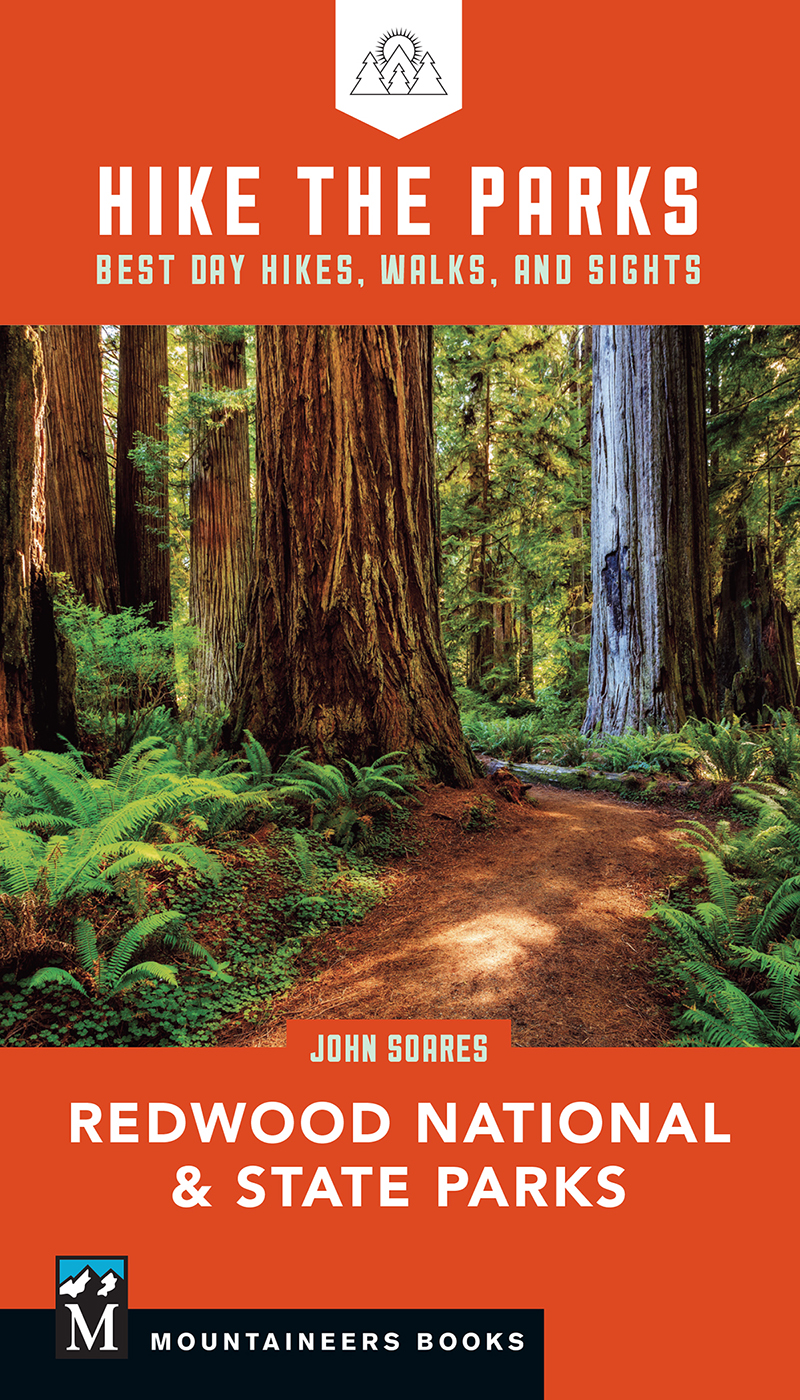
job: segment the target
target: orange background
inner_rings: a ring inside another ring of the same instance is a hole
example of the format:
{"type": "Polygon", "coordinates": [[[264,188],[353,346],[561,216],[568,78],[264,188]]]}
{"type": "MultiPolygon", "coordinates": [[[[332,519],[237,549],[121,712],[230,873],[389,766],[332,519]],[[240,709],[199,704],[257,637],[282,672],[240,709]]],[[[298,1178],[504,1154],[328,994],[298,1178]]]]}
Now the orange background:
{"type": "Polygon", "coordinates": [[[5,1146],[1,1170],[6,1266],[0,1272],[0,1306],[52,1307],[52,1255],[96,1252],[129,1254],[132,1307],[544,1307],[548,1400],[729,1396],[778,1393],[794,1373],[796,1214],[793,1205],[798,1151],[796,1080],[790,1052],[509,1049],[509,1023],[294,1022],[288,1050],[4,1051],[5,1146]],[[148,1098],[180,1104],[244,1101],[249,1105],[237,1143],[200,1144],[192,1128],[173,1144],[109,1144],[104,1120],[102,1145],[69,1143],[70,1100],[137,1102],[144,1125],[148,1098]],[[470,1209],[464,1192],[446,1209],[436,1205],[437,1165],[463,1165],[475,1182],[480,1167],[492,1164],[510,1196],[514,1166],[593,1167],[581,1185],[589,1200],[596,1168],[623,1165],[626,1200],[614,1209],[482,1203],[470,1209]],[[565,1103],[589,1100],[607,1116],[610,1101],[650,1102],[653,1140],[673,1101],[680,1100],[701,1138],[704,1101],[715,1101],[717,1131],[731,1134],[731,1144],[689,1144],[675,1137],[663,1144],[610,1143],[607,1127],[595,1142],[578,1146],[561,1141],[554,1127],[565,1103]],[[306,1189],[313,1169],[325,1164],[349,1202],[339,1165],[407,1165],[409,1207],[380,1209],[369,1181],[360,1210],[323,1203],[282,1209],[269,1166],[304,1165],[306,1189]],[[450,1099],[458,1102],[461,1137],[480,1101],[488,1101],[502,1127],[511,1123],[502,1102],[536,1102],[523,1146],[479,1138],[472,1144],[416,1143],[416,1101],[433,1101],[443,1119],[450,1099]],[[380,1048],[390,1032],[488,1032],[490,1057],[485,1065],[388,1065],[380,1048]],[[377,1033],[377,1064],[315,1065],[307,1058],[320,1032],[377,1033]],[[310,1143],[299,1132],[300,1111],[318,1099],[338,1103],[345,1111],[346,1133],[329,1146],[310,1143]],[[248,1130],[250,1111],[268,1099],[289,1104],[298,1125],[288,1143],[263,1145],[248,1130]],[[356,1147],[349,1141],[350,1103],[380,1102],[391,1112],[391,1131],[381,1143],[356,1147]],[[213,1208],[177,1209],[171,1198],[179,1166],[199,1166],[213,1208]],[[267,1203],[256,1209],[238,1208],[237,1172],[250,1163],[266,1166],[267,1203]],[[538,1104],[553,1102],[553,1145],[540,1145],[538,1104]]]}
{"type": "Polygon", "coordinates": [[[789,155],[795,120],[796,8],[783,5],[764,23],[737,20],[735,11],[685,0],[647,9],[636,0],[538,7],[518,0],[488,9],[482,0],[464,0],[464,110],[399,142],[334,109],[333,0],[298,5],[179,3],[145,0],[133,8],[81,0],[75,5],[20,6],[5,18],[4,100],[15,130],[0,154],[3,206],[0,283],[4,321],[223,322],[517,321],[797,321],[799,281],[795,261],[798,189],[789,155]],[[214,236],[149,238],[143,204],[130,239],[98,237],[98,166],[132,165],[143,194],[150,164],[165,169],[165,227],[173,227],[177,165],[214,166],[206,204],[214,236]],[[481,252],[498,287],[380,287],[381,251],[432,254],[481,252]],[[585,271],[589,253],[614,253],[701,255],[701,285],[659,285],[589,287],[585,271]],[[366,286],[271,288],[260,285],[260,253],[349,252],[366,286]],[[346,232],[346,166],[382,165],[387,198],[383,235],[350,239],[346,232]],[[94,281],[97,252],[176,253],[172,287],[98,287],[94,281]],[[552,238],[518,238],[516,210],[516,172],[527,163],[553,168],[555,217],[552,238]],[[604,171],[603,236],[568,237],[566,226],[567,167],[596,164],[604,171]],[[395,237],[392,191],[396,164],[431,166],[428,204],[431,238],[395,237]],[[262,235],[229,239],[224,234],[224,167],[229,164],[261,167],[257,212],[262,235]],[[698,168],[699,230],[695,237],[665,237],[660,189],[668,164],[698,168]],[[615,167],[652,166],[645,202],[653,236],[616,238],[615,167]],[[486,164],[506,169],[507,205],[488,212],[484,239],[469,234],[469,167],[486,164]],[[513,287],[514,253],[570,253],[574,274],[571,286],[513,287]],[[186,279],[190,253],[246,253],[242,286],[192,287],[186,279]],[[323,237],[308,236],[306,186],[295,178],[300,165],[333,165],[339,178],[326,186],[323,237]]]}
{"type": "MultiPolygon", "coordinates": [[[[798,189],[789,155],[795,124],[797,11],[785,4],[764,23],[736,23],[735,12],[686,0],[646,10],[638,3],[551,5],[464,3],[464,110],[399,142],[333,109],[334,4],[157,4],[53,3],[4,16],[5,139],[0,152],[0,319],[7,322],[571,322],[793,322],[800,321],[796,264],[798,189]],[[130,240],[98,238],[96,173],[100,164],[165,167],[165,228],[170,222],[170,174],[180,164],[215,166],[206,206],[215,236],[150,239],[141,224],[130,240]],[[243,253],[249,275],[241,287],[192,287],[176,270],[172,287],[96,287],[97,252],[243,253]],[[381,288],[374,271],[381,252],[482,253],[498,288],[381,288]],[[701,285],[588,287],[581,270],[594,252],[700,254],[701,285]],[[366,287],[262,288],[256,272],[262,253],[350,253],[366,287]],[[382,238],[346,237],[345,172],[349,164],[383,166],[386,198],[382,238]],[[517,238],[515,173],[527,163],[553,168],[555,213],[552,239],[517,238]],[[697,166],[700,221],[696,238],[664,238],[657,187],[669,164],[697,166]],[[228,240],[223,233],[222,172],[227,164],[261,166],[258,207],[261,237],[228,240]],[[568,237],[564,199],[568,165],[599,165],[604,173],[603,237],[568,237]],[[396,164],[429,165],[429,238],[394,238],[391,184],[396,164]],[[618,239],[614,232],[614,168],[652,166],[645,204],[654,236],[618,239]],[[505,167],[507,206],[488,211],[485,238],[469,235],[469,166],[505,167]],[[570,253],[574,280],[564,287],[513,287],[514,253],[570,253]],[[324,238],[309,238],[300,164],[333,165],[341,177],[326,190],[324,238]]],[[[0,1307],[51,1307],[52,1255],[98,1249],[130,1254],[132,1306],[544,1306],[548,1400],[743,1397],[795,1387],[796,1248],[797,1078],[789,1052],[506,1050],[507,1032],[495,1022],[488,1066],[311,1066],[306,1054],[320,1027],[297,1023],[293,1051],[1,1051],[3,1146],[0,1169],[5,1225],[0,1307]],[[376,1100],[389,1106],[395,1126],[387,1143],[359,1148],[290,1143],[281,1153],[260,1144],[69,1147],[66,1112],[71,1099],[138,1101],[376,1100]],[[479,1100],[651,1101],[654,1111],[680,1099],[697,1122],[705,1099],[714,1100],[731,1145],[590,1146],[415,1146],[412,1115],[418,1098],[471,1106],[479,1100]],[[623,1163],[627,1201],[617,1210],[468,1208],[462,1195],[445,1211],[432,1204],[434,1164],[494,1165],[502,1177],[520,1161],[541,1166],[623,1163]],[[414,1203],[407,1209],[236,1209],[236,1171],[248,1162],[295,1161],[309,1164],[408,1164],[414,1203]],[[170,1201],[176,1167],[195,1160],[213,1186],[214,1209],[180,1211],[170,1201]]]]}

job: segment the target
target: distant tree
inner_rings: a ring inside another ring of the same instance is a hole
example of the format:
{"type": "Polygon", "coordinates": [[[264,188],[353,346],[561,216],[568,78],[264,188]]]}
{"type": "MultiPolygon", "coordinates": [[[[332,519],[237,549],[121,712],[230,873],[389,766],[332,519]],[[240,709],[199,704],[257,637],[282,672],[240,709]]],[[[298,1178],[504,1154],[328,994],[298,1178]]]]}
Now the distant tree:
{"type": "Polygon", "coordinates": [[[589,558],[586,547],[589,531],[590,470],[585,470],[591,460],[591,382],[592,326],[577,327],[573,348],[575,371],[573,387],[581,449],[576,458],[576,470],[570,528],[575,547],[570,556],[568,617],[569,633],[573,646],[571,650],[571,690],[574,697],[585,695],[586,669],[585,645],[591,631],[591,608],[588,564],[589,558]]]}
{"type": "Polygon", "coordinates": [[[35,328],[27,326],[0,326],[0,745],[10,745],[25,750],[35,744],[49,748],[57,743],[59,734],[75,738],[74,693],[74,657],[57,633],[45,558],[45,483],[44,416],[46,392],[43,351],[35,328]]]}
{"type": "Polygon", "coordinates": [[[190,470],[190,620],[198,631],[199,644],[195,657],[196,703],[209,710],[225,707],[231,702],[245,632],[247,595],[252,566],[252,535],[244,327],[191,327],[187,328],[189,381],[194,423],[190,470]]]}
{"type": "Polygon", "coordinates": [[[603,326],[595,328],[593,346],[593,430],[592,575],[594,595],[588,705],[584,728],[617,734],[628,727],[678,728],[689,716],[715,716],[714,623],[710,580],[703,340],[702,327],[640,326],[603,326]]]}
{"type": "Polygon", "coordinates": [[[471,621],[466,664],[466,684],[478,690],[494,667],[493,596],[495,580],[490,502],[492,439],[491,391],[492,383],[492,367],[491,356],[475,363],[467,397],[464,401],[464,427],[469,431],[469,506],[474,526],[470,547],[469,576],[468,585],[470,593],[469,612],[471,621]]]}
{"type": "MultiPolygon", "coordinates": [[[[436,426],[444,562],[444,624],[449,656],[455,670],[470,687],[494,695],[532,694],[536,664],[541,684],[562,683],[566,669],[572,672],[572,577],[582,577],[589,528],[573,537],[572,525],[589,497],[579,478],[588,474],[588,454],[581,439],[583,404],[577,392],[572,336],[566,327],[453,326],[437,328],[437,385],[436,426]]],[[[585,678],[584,646],[579,644],[585,678]]]]}
{"type": "Polygon", "coordinates": [[[168,477],[167,444],[168,387],[167,330],[165,326],[120,326],[115,536],[122,606],[152,606],[148,618],[153,625],[168,622],[171,614],[170,568],[168,542],[168,477]]]}
{"type": "Polygon", "coordinates": [[[718,686],[721,708],[758,723],[765,707],[793,709],[798,699],[798,673],[794,650],[792,617],[785,602],[776,591],[765,537],[749,538],[745,519],[741,516],[738,530],[729,535],[724,553],[720,599],[717,650],[718,686]]]}
{"type": "Polygon", "coordinates": [[[720,576],[717,666],[719,700],[722,709],[756,720],[764,707],[793,707],[797,702],[797,677],[791,609],[800,606],[798,547],[800,540],[800,333],[795,326],[722,326],[709,328],[708,339],[712,517],[720,576]]]}
{"type": "Polygon", "coordinates": [[[439,542],[433,471],[431,332],[422,326],[257,327],[257,523],[254,579],[250,594],[247,636],[233,707],[233,737],[250,728],[274,753],[303,745],[317,758],[368,762],[388,751],[403,750],[414,762],[452,784],[470,785],[474,765],[465,744],[441,641],[439,617],[439,542]]]}
{"type": "Polygon", "coordinates": [[[112,612],[119,606],[119,581],[115,551],[102,398],[99,326],[48,326],[41,333],[47,382],[46,441],[47,466],[46,477],[47,528],[46,547],[48,566],[53,572],[66,573],[86,602],[112,612]]]}

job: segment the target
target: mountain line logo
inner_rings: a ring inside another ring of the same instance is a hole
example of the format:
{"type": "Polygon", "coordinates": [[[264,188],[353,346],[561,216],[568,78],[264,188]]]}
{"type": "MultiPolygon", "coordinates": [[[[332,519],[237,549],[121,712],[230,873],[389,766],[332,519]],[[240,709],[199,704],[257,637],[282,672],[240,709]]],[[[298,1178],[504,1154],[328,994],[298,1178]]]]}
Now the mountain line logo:
{"type": "Polygon", "coordinates": [[[367,54],[352,92],[351,96],[448,96],[429,51],[422,54],[418,37],[406,31],[391,31],[381,37],[377,47],[377,53],[372,51],[367,54]]]}
{"type": "Polygon", "coordinates": [[[434,7],[429,0],[381,0],[366,7],[362,0],[336,0],[336,106],[340,110],[399,139],[459,110],[462,104],[462,27],[461,0],[438,0],[434,7]],[[396,101],[400,98],[414,98],[413,102],[396,101]]]}

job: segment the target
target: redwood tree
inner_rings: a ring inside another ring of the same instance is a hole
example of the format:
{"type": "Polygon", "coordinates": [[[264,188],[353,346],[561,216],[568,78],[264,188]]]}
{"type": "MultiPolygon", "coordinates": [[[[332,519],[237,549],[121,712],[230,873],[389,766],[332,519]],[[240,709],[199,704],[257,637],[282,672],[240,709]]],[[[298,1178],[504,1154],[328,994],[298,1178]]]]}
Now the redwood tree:
{"type": "Polygon", "coordinates": [[[46,387],[43,354],[37,330],[28,326],[0,326],[0,743],[25,750],[32,745],[53,746],[61,734],[74,738],[74,657],[72,651],[57,634],[45,561],[45,481],[44,418],[46,387]]]}
{"type": "Polygon", "coordinates": [[[713,615],[709,563],[708,506],[702,327],[604,326],[595,328],[593,344],[593,434],[592,568],[594,601],[586,731],[622,732],[626,727],[679,727],[689,716],[714,716],[716,710],[713,615]]]}
{"type": "Polygon", "coordinates": [[[491,364],[487,363],[475,370],[471,380],[470,395],[464,406],[464,427],[478,429],[472,436],[469,461],[469,506],[475,530],[470,543],[469,579],[471,632],[469,637],[466,666],[466,682],[468,687],[478,690],[494,663],[493,608],[492,596],[494,591],[493,561],[490,551],[491,418],[491,364]]]}
{"type": "Polygon", "coordinates": [[[763,536],[750,540],[745,519],[741,516],[725,548],[720,596],[717,650],[717,679],[721,708],[743,716],[757,724],[765,707],[793,709],[797,701],[798,673],[794,650],[792,617],[785,603],[776,590],[767,543],[763,536]]]}
{"type": "Polygon", "coordinates": [[[258,327],[257,468],[258,472],[255,568],[249,603],[248,632],[233,710],[234,736],[249,728],[274,752],[305,745],[317,759],[348,758],[362,764],[387,751],[404,750],[418,764],[459,785],[471,784],[473,765],[463,738],[440,636],[438,593],[438,536],[433,471],[432,392],[432,335],[427,327],[344,327],[258,327]]]}
{"type": "Polygon", "coordinates": [[[227,706],[232,698],[247,618],[247,595],[252,566],[252,536],[247,412],[244,397],[246,382],[244,328],[189,327],[188,332],[189,387],[196,405],[190,471],[190,617],[200,636],[195,659],[196,702],[209,710],[227,706]],[[203,392],[209,390],[210,412],[205,411],[203,392]]]}
{"type": "Polygon", "coordinates": [[[66,573],[87,602],[111,612],[119,605],[119,582],[115,550],[102,403],[99,326],[52,326],[43,328],[42,337],[47,386],[46,439],[47,560],[52,572],[66,573]]]}
{"type": "Polygon", "coordinates": [[[151,606],[149,621],[154,624],[169,622],[171,612],[170,561],[168,542],[168,466],[167,461],[168,367],[166,326],[121,326],[117,441],[115,538],[122,606],[151,606]]]}

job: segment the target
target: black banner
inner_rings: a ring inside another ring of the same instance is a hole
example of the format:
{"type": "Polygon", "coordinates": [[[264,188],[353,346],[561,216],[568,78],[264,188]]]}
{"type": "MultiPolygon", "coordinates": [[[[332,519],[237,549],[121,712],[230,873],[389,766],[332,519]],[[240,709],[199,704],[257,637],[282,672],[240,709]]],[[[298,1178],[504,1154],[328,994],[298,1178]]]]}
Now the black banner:
{"type": "Polygon", "coordinates": [[[529,1310],[131,1310],[128,1315],[128,1356],[119,1366],[102,1367],[101,1332],[94,1352],[84,1359],[56,1360],[55,1315],[51,1310],[0,1310],[0,1345],[7,1364],[18,1363],[29,1387],[54,1387],[61,1397],[87,1397],[111,1390],[115,1399],[140,1398],[143,1383],[150,1397],[175,1396],[177,1387],[198,1387],[206,1394],[212,1385],[246,1384],[323,1392],[346,1388],[350,1395],[380,1393],[383,1400],[439,1400],[444,1390],[469,1400],[481,1400],[498,1388],[526,1400],[543,1400],[543,1311],[529,1310]]]}

